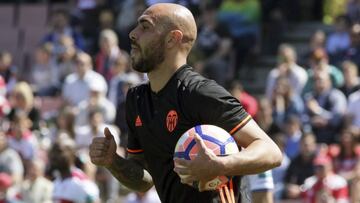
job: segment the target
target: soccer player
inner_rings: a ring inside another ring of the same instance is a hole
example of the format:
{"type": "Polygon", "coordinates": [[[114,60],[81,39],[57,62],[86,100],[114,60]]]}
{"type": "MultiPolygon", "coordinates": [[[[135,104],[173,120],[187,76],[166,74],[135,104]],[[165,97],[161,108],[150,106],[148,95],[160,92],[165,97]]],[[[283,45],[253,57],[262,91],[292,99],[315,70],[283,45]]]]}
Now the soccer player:
{"type": "Polygon", "coordinates": [[[126,111],[126,118],[129,129],[128,142],[128,157],[124,158],[116,154],[116,146],[113,136],[107,128],[103,131],[106,137],[94,138],[90,148],[90,156],[93,163],[97,165],[106,167],[120,182],[129,188],[138,191],[148,191],[154,184],[162,202],[212,202],[216,193],[209,191],[204,191],[204,183],[220,175],[236,176],[241,175],[259,173],[280,165],[282,157],[281,153],[277,146],[258,126],[245,111],[239,102],[220,86],[196,73],[187,63],[187,57],[195,41],[197,33],[196,24],[193,16],[187,8],[176,4],[160,3],[150,7],[138,18],[138,24],[130,33],[132,66],[135,70],[148,74],[149,82],[130,89],[127,94],[126,111]],[[197,145],[201,148],[195,160],[190,161],[179,159],[173,160],[174,148],[180,136],[187,130],[199,124],[212,124],[220,127],[232,134],[238,145],[244,148],[241,152],[224,157],[217,157],[207,148],[200,137],[196,137],[197,145]],[[199,188],[190,187],[194,182],[199,182],[199,188]]]}

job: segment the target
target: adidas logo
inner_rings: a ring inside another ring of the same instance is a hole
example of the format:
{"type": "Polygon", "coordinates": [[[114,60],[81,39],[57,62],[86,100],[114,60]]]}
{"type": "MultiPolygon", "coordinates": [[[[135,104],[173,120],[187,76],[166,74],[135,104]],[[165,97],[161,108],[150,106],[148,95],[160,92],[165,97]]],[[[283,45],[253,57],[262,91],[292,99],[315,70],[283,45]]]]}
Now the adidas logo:
{"type": "Polygon", "coordinates": [[[140,115],[138,115],[135,121],[135,126],[137,127],[141,127],[142,126],[142,122],[139,116],[140,115]]]}

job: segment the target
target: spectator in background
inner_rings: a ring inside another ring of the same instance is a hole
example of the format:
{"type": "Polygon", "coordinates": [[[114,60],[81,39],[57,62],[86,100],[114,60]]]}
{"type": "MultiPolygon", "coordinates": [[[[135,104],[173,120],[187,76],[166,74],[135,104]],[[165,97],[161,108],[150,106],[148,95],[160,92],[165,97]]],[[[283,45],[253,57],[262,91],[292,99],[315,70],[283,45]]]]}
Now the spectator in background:
{"type": "Polygon", "coordinates": [[[307,112],[307,122],[311,127],[313,131],[316,136],[318,143],[327,143],[327,144],[336,142],[338,139],[338,135],[343,119],[344,115],[346,111],[346,98],[340,90],[333,88],[331,82],[329,74],[323,72],[318,75],[314,77],[314,85],[313,90],[305,95],[305,100],[307,112]]]}
{"type": "Polygon", "coordinates": [[[137,22],[137,17],[140,16],[147,6],[145,4],[144,0],[124,0],[119,13],[118,14],[116,21],[116,29],[119,34],[119,36],[121,43],[121,47],[127,51],[130,51],[131,46],[130,45],[130,39],[128,35],[128,34],[136,24],[137,22]]]}
{"type": "Polygon", "coordinates": [[[334,88],[338,88],[342,86],[344,82],[344,80],[343,73],[338,68],[334,66],[329,64],[329,61],[328,56],[325,50],[326,49],[318,48],[320,49],[315,49],[310,57],[310,69],[308,69],[308,80],[304,88],[303,93],[304,94],[308,93],[314,86],[314,77],[323,73],[328,74],[331,80],[331,83],[334,88]]]}
{"type": "Polygon", "coordinates": [[[349,129],[344,129],[341,134],[340,138],[340,142],[339,146],[335,145],[335,146],[330,147],[330,153],[334,158],[334,170],[336,173],[344,178],[349,182],[351,182],[351,180],[354,176],[354,171],[357,161],[360,160],[360,149],[358,144],[354,138],[353,134],[352,133],[349,129]],[[338,149],[331,149],[334,147],[338,147],[338,149]],[[331,152],[335,152],[334,154],[331,154],[331,152]],[[338,152],[337,154],[336,152],[337,150],[338,152]]]}
{"type": "Polygon", "coordinates": [[[52,201],[53,183],[49,180],[44,177],[45,165],[44,161],[36,158],[29,163],[26,177],[24,181],[21,185],[20,196],[21,201],[28,203],[51,203],[52,201]]]}
{"type": "Polygon", "coordinates": [[[304,202],[315,203],[321,203],[336,202],[349,203],[349,197],[348,186],[346,180],[342,177],[334,173],[331,159],[325,155],[320,155],[314,159],[315,175],[310,177],[306,179],[303,185],[303,190],[302,194],[304,202]]]}
{"type": "Polygon", "coordinates": [[[273,118],[273,111],[272,106],[270,102],[267,98],[263,97],[264,98],[260,98],[258,104],[259,107],[258,112],[256,115],[255,119],[259,125],[267,134],[271,136],[271,135],[276,133],[281,132],[281,131],[280,127],[276,124],[273,118]]]}
{"type": "Polygon", "coordinates": [[[54,65],[51,59],[53,51],[53,47],[51,43],[45,43],[37,48],[35,52],[35,63],[31,69],[30,80],[30,84],[32,87],[34,93],[38,96],[54,96],[59,90],[59,76],[58,71],[54,65]]]}
{"type": "Polygon", "coordinates": [[[133,192],[129,194],[125,197],[124,203],[161,203],[161,202],[157,193],[155,189],[155,186],[145,193],[135,192],[133,192]]]}
{"type": "Polygon", "coordinates": [[[128,81],[132,81],[133,84],[138,84],[142,81],[141,80],[138,74],[134,72],[130,71],[130,59],[129,55],[125,52],[123,52],[123,53],[117,56],[117,57],[114,61],[111,66],[111,73],[113,76],[110,81],[109,84],[109,90],[107,96],[108,98],[115,106],[116,107],[125,101],[126,93],[125,88],[126,84],[124,84],[128,81]]]}
{"type": "Polygon", "coordinates": [[[27,117],[27,115],[22,112],[18,112],[15,116],[11,124],[8,142],[9,147],[17,151],[21,157],[24,165],[26,170],[27,169],[30,161],[36,157],[37,153],[37,149],[38,141],[37,139],[30,129],[31,124],[31,120],[27,117]]]}
{"type": "Polygon", "coordinates": [[[259,40],[258,38],[260,27],[259,29],[260,13],[260,4],[258,0],[248,0],[238,1],[228,0],[224,0],[221,5],[218,12],[219,22],[227,26],[227,28],[233,41],[233,46],[236,55],[235,70],[236,77],[238,72],[243,65],[247,57],[251,52],[255,52],[256,47],[259,40]]]}
{"type": "Polygon", "coordinates": [[[285,140],[284,147],[284,151],[285,153],[290,159],[294,159],[299,154],[301,142],[301,138],[303,133],[302,130],[302,125],[301,121],[299,117],[293,115],[288,118],[285,123],[284,128],[284,133],[286,137],[285,140]]]}
{"type": "Polygon", "coordinates": [[[352,132],[358,141],[360,140],[360,107],[360,90],[357,90],[357,91],[353,93],[349,96],[347,110],[346,117],[349,122],[350,126],[349,127],[352,131],[352,132]]]}
{"type": "Polygon", "coordinates": [[[86,12],[88,16],[86,16],[83,20],[85,23],[85,27],[83,22],[82,25],[84,36],[88,39],[86,39],[88,50],[89,55],[94,55],[98,52],[99,48],[99,42],[98,44],[100,34],[102,31],[107,29],[111,30],[115,30],[115,21],[114,10],[116,13],[116,8],[112,8],[102,7],[98,6],[96,9],[88,11],[84,11],[86,12]],[[96,23],[96,19],[98,24],[95,27],[94,22],[95,21],[96,23]],[[94,18],[97,17],[97,19],[94,18]]]}
{"type": "Polygon", "coordinates": [[[360,66],[360,23],[357,23],[351,26],[350,33],[351,43],[349,49],[346,50],[344,56],[344,60],[348,60],[353,61],[359,68],[360,66]]]}
{"type": "Polygon", "coordinates": [[[97,187],[94,182],[90,181],[84,173],[79,169],[75,167],[75,144],[72,140],[68,139],[62,139],[55,143],[51,148],[49,152],[50,170],[59,172],[55,179],[53,183],[54,184],[52,198],[54,202],[80,202],[95,203],[99,203],[99,191],[97,187]]]}
{"type": "Polygon", "coordinates": [[[11,189],[13,182],[10,175],[6,173],[0,172],[0,202],[3,203],[19,203],[21,202],[17,200],[16,194],[11,194],[11,189]]]}
{"type": "Polygon", "coordinates": [[[55,52],[56,53],[61,50],[60,43],[59,42],[61,37],[65,35],[71,37],[74,41],[75,46],[83,51],[84,47],[84,40],[80,33],[79,33],[70,26],[69,21],[69,15],[67,11],[59,9],[53,12],[51,18],[51,31],[45,35],[43,39],[43,43],[46,42],[50,42],[54,44],[55,52]]]}
{"type": "Polygon", "coordinates": [[[60,37],[59,42],[59,46],[57,51],[55,54],[55,65],[58,72],[58,75],[60,83],[63,84],[64,81],[67,76],[75,72],[75,66],[76,66],[75,62],[75,58],[77,51],[76,47],[75,47],[73,38],[69,36],[64,35],[60,37]]]}
{"type": "MultiPolygon", "coordinates": [[[[274,183],[271,169],[262,173],[257,174],[247,175],[241,178],[241,189],[240,189],[242,194],[247,193],[250,195],[250,202],[261,202],[272,203],[274,199],[274,195],[273,193],[274,187],[274,183]]],[[[241,195],[242,199],[241,198],[241,202],[247,202],[249,197],[246,196],[248,195],[241,195]]]]}
{"type": "Polygon", "coordinates": [[[89,113],[89,124],[81,127],[77,128],[75,141],[78,154],[81,159],[85,161],[84,164],[87,170],[86,173],[90,178],[94,178],[99,186],[101,199],[106,201],[107,200],[114,197],[111,196],[117,193],[113,191],[116,190],[119,183],[115,178],[111,176],[111,173],[103,168],[94,169],[95,165],[90,162],[89,153],[89,147],[94,137],[103,137],[105,127],[109,127],[109,128],[113,134],[118,136],[114,136],[117,147],[117,152],[122,155],[126,154],[125,153],[124,149],[119,147],[120,145],[120,131],[116,127],[105,122],[103,116],[101,109],[92,109],[89,113]],[[96,170],[96,174],[90,174],[95,172],[96,170]]]}
{"type": "Polygon", "coordinates": [[[310,63],[311,57],[314,52],[314,50],[323,49],[325,49],[326,41],[326,35],[324,31],[322,30],[316,30],[313,34],[310,39],[309,44],[306,50],[300,54],[301,56],[299,62],[303,67],[310,67],[310,63]]]}
{"type": "Polygon", "coordinates": [[[309,133],[308,134],[304,134],[301,140],[300,150],[300,154],[294,158],[291,162],[289,167],[286,173],[285,180],[285,196],[291,199],[295,199],[299,198],[301,193],[300,186],[304,183],[305,179],[313,175],[314,171],[313,161],[316,154],[317,149],[315,136],[309,133]]]}
{"type": "Polygon", "coordinates": [[[359,159],[355,167],[354,172],[354,178],[352,180],[351,187],[350,192],[351,190],[351,202],[355,203],[360,201],[360,193],[357,191],[360,191],[360,162],[359,159]]]}
{"type": "Polygon", "coordinates": [[[82,101],[86,100],[90,98],[90,84],[93,83],[97,85],[102,86],[107,88],[106,82],[103,76],[96,72],[92,70],[92,65],[91,58],[87,53],[81,52],[76,55],[75,59],[76,67],[76,72],[69,75],[66,78],[63,86],[62,93],[64,99],[68,104],[72,106],[76,106],[82,101]]]}
{"type": "Polygon", "coordinates": [[[104,119],[105,123],[107,123],[112,124],[114,121],[116,113],[116,109],[114,104],[106,98],[107,87],[105,85],[97,84],[93,82],[89,84],[90,94],[89,99],[81,101],[77,107],[78,111],[78,113],[76,116],[76,125],[78,126],[87,125],[89,122],[88,117],[89,119],[89,112],[94,109],[100,109],[104,119]]]}
{"type": "Polygon", "coordinates": [[[63,106],[59,111],[57,117],[56,115],[55,127],[51,129],[51,136],[53,137],[50,137],[51,143],[55,142],[59,139],[58,135],[62,134],[66,134],[70,139],[75,139],[75,115],[76,113],[74,109],[68,106],[63,106]]]}
{"type": "Polygon", "coordinates": [[[344,61],[342,64],[342,69],[344,76],[344,84],[340,89],[344,94],[348,99],[349,95],[355,92],[360,89],[360,79],[358,73],[358,68],[356,64],[350,61],[344,61]]]}
{"type": "Polygon", "coordinates": [[[242,85],[238,80],[234,80],[231,84],[229,89],[231,94],[237,99],[238,99],[246,111],[253,117],[255,117],[258,111],[258,104],[256,99],[244,90],[242,85]]]}
{"type": "Polygon", "coordinates": [[[278,78],[283,77],[288,79],[291,87],[295,95],[300,95],[307,81],[308,77],[306,72],[303,68],[296,64],[296,51],[291,45],[287,44],[283,44],[279,46],[278,53],[278,63],[277,67],[271,70],[269,74],[267,79],[266,90],[266,95],[268,99],[272,98],[274,90],[275,90],[276,82],[278,78]]]}
{"type": "Polygon", "coordinates": [[[4,132],[0,130],[0,172],[2,172],[10,174],[13,181],[15,185],[19,185],[22,181],[23,180],[24,168],[23,164],[19,155],[16,151],[8,146],[8,139],[4,132]]]}
{"type": "MultiPolygon", "coordinates": [[[[0,76],[0,123],[2,123],[2,125],[4,125],[6,121],[6,119],[4,119],[8,114],[11,111],[11,107],[9,102],[7,98],[7,93],[6,84],[2,76],[0,76]]],[[[5,126],[1,126],[3,127],[5,126]]]]}
{"type": "Polygon", "coordinates": [[[277,78],[274,88],[274,92],[272,94],[271,103],[273,111],[273,117],[274,121],[281,129],[284,125],[287,119],[292,116],[302,117],[304,113],[304,105],[303,101],[300,96],[293,91],[292,87],[288,78],[282,76],[282,77],[277,78]]]}
{"type": "Polygon", "coordinates": [[[110,81],[113,75],[111,74],[111,70],[110,70],[112,65],[116,59],[123,52],[119,49],[118,44],[118,38],[116,34],[113,30],[108,29],[104,29],[106,30],[101,31],[99,39],[100,52],[96,55],[95,64],[95,70],[103,76],[106,80],[108,82],[110,81]]]}
{"type": "Polygon", "coordinates": [[[279,147],[282,152],[283,156],[283,158],[282,162],[280,166],[273,169],[272,172],[275,187],[274,188],[274,194],[275,202],[283,198],[285,190],[285,184],[284,184],[286,172],[289,166],[291,161],[284,151],[286,139],[284,134],[280,133],[276,133],[276,134],[271,136],[274,141],[279,147]]]}
{"type": "Polygon", "coordinates": [[[326,44],[326,49],[329,55],[330,63],[333,64],[338,64],[341,60],[342,53],[350,47],[350,38],[349,29],[350,23],[347,17],[345,16],[339,16],[337,17],[336,17],[334,25],[335,25],[335,32],[328,35],[327,41],[326,44]]]}
{"type": "Polygon", "coordinates": [[[199,54],[203,56],[203,68],[202,73],[207,77],[216,81],[219,85],[225,86],[226,81],[233,77],[233,71],[230,66],[233,59],[232,54],[232,42],[229,35],[227,27],[223,24],[218,22],[217,15],[217,7],[212,3],[206,3],[199,21],[203,23],[199,27],[199,31],[195,46],[195,49],[200,52],[199,54]]]}
{"type": "Polygon", "coordinates": [[[358,0],[349,0],[347,1],[346,12],[346,16],[350,18],[351,23],[359,23],[360,21],[360,1],[358,0]]]}
{"type": "Polygon", "coordinates": [[[13,59],[11,53],[6,51],[0,51],[0,74],[5,81],[6,86],[7,88],[7,92],[10,92],[14,86],[17,80],[17,76],[16,75],[17,69],[13,64],[13,59]]]}
{"type": "Polygon", "coordinates": [[[8,115],[8,119],[9,117],[10,121],[14,120],[14,119],[18,113],[24,113],[30,119],[32,124],[30,128],[32,130],[39,130],[41,117],[39,109],[35,106],[34,102],[34,97],[33,92],[29,84],[25,82],[20,82],[15,84],[15,86],[13,90],[10,94],[10,96],[9,100],[11,104],[12,108],[11,112],[8,115]]]}

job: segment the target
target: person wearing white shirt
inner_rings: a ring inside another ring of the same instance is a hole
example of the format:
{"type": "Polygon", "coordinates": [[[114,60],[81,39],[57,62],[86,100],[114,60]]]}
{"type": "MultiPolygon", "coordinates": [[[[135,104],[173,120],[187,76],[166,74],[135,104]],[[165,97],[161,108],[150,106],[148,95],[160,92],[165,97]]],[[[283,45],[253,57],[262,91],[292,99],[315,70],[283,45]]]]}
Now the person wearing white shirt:
{"type": "Polygon", "coordinates": [[[89,123],[89,112],[94,109],[96,108],[100,109],[106,123],[113,123],[115,118],[116,113],[116,109],[114,104],[106,98],[106,88],[105,86],[94,83],[90,83],[90,94],[89,99],[83,101],[77,106],[78,108],[78,113],[76,116],[76,125],[79,126],[88,125],[89,123]]]}
{"type": "Polygon", "coordinates": [[[284,76],[289,79],[290,84],[292,88],[296,94],[300,95],[308,79],[308,76],[304,68],[296,64],[296,53],[295,49],[291,46],[287,44],[283,44],[279,46],[278,56],[279,62],[277,67],[271,70],[267,78],[266,93],[267,98],[271,99],[273,90],[275,87],[276,82],[279,77],[284,76]]]}
{"type": "Polygon", "coordinates": [[[348,102],[347,111],[347,117],[350,118],[351,122],[352,130],[358,138],[359,137],[360,137],[360,96],[360,90],[359,90],[355,92],[351,94],[350,94],[348,102]]]}
{"type": "Polygon", "coordinates": [[[76,55],[75,59],[76,63],[76,72],[71,74],[66,77],[64,84],[62,93],[64,98],[67,103],[73,106],[78,105],[81,101],[89,99],[90,93],[90,84],[93,83],[97,85],[106,87],[105,92],[107,91],[107,85],[105,80],[103,76],[96,72],[92,70],[92,65],[90,56],[83,52],[81,52],[76,55]]]}

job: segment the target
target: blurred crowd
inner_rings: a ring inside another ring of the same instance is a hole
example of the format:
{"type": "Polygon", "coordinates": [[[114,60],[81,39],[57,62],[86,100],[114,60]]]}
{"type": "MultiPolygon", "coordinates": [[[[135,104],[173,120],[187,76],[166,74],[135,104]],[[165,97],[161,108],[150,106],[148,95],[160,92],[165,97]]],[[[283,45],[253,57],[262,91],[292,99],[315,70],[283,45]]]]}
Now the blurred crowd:
{"type": "MultiPolygon", "coordinates": [[[[188,7],[194,14],[198,24],[198,39],[189,58],[189,63],[196,70],[227,88],[243,105],[248,112],[282,149],[284,156],[282,165],[272,171],[275,188],[273,192],[277,202],[284,199],[303,199],[307,202],[360,202],[360,179],[360,27],[360,0],[348,0],[345,13],[335,18],[333,32],[327,33],[322,30],[316,30],[308,43],[307,49],[300,52],[290,44],[281,43],[281,32],[287,24],[299,22],[302,18],[296,10],[300,1],[261,0],[214,0],[210,1],[184,0],[169,0],[164,2],[176,2],[188,7]],[[269,72],[263,96],[255,97],[244,89],[238,74],[251,57],[265,51],[277,54],[277,65],[269,72]]],[[[75,1],[59,1],[68,4],[68,8],[55,10],[51,13],[48,28],[34,50],[30,50],[30,58],[24,67],[18,67],[14,56],[7,50],[0,50],[0,202],[42,203],[55,201],[84,202],[159,202],[155,190],[144,194],[130,192],[115,180],[108,171],[91,163],[88,154],[88,148],[93,137],[102,136],[104,127],[109,126],[112,133],[117,135],[118,153],[124,155],[127,142],[127,125],[125,117],[125,99],[128,88],[147,81],[146,75],[135,72],[131,69],[128,33],[137,24],[137,18],[147,6],[160,1],[152,0],[123,0],[119,1],[79,0],[75,1]]],[[[313,12],[307,12],[309,20],[321,20],[318,1],[314,1],[313,12]]]]}

